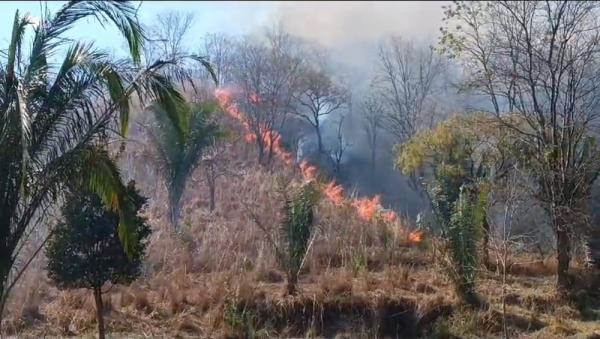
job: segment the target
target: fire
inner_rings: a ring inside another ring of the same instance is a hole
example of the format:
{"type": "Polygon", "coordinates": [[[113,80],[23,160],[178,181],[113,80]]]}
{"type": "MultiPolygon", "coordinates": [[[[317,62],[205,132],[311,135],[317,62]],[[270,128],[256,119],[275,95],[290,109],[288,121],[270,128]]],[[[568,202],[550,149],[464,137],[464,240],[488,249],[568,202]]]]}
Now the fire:
{"type": "Polygon", "coordinates": [[[383,213],[382,217],[383,215],[384,220],[390,223],[395,222],[397,219],[397,214],[393,211],[389,211],[384,213],[383,213]]]}
{"type": "Polygon", "coordinates": [[[317,168],[314,166],[310,165],[307,161],[303,160],[299,165],[302,174],[305,179],[309,181],[312,180],[316,179],[317,173],[317,168]]]}
{"type": "MultiPolygon", "coordinates": [[[[239,108],[233,101],[233,93],[227,89],[220,88],[215,91],[215,95],[222,108],[232,117],[240,122],[246,132],[244,139],[248,142],[257,142],[257,133],[263,142],[267,149],[272,150],[277,157],[288,166],[293,166],[295,157],[292,154],[286,151],[283,145],[281,135],[267,126],[262,125],[258,126],[259,132],[254,134],[251,123],[239,108]]],[[[361,219],[368,222],[372,221],[378,214],[385,221],[389,223],[393,223],[397,221],[398,217],[394,211],[385,211],[381,205],[380,196],[377,195],[371,198],[367,197],[353,200],[352,205],[361,219]]],[[[333,204],[340,206],[344,201],[344,188],[340,185],[335,183],[335,181],[330,181],[323,189],[325,195],[333,204]]],[[[318,168],[303,160],[299,165],[300,170],[305,180],[314,180],[317,178],[318,168]]],[[[407,236],[408,242],[413,244],[420,243],[424,237],[423,231],[411,231],[407,236]]],[[[254,104],[260,103],[262,99],[258,94],[252,93],[249,97],[250,102],[254,104]]]]}
{"type": "Polygon", "coordinates": [[[366,198],[356,199],[353,203],[353,205],[356,209],[359,217],[366,221],[371,221],[381,207],[380,202],[380,197],[381,196],[377,195],[370,199],[366,198]]]}
{"type": "Polygon", "coordinates": [[[408,239],[409,243],[416,244],[417,244],[423,241],[424,237],[424,233],[422,231],[416,230],[417,231],[413,231],[408,234],[408,239]]]}
{"type": "Polygon", "coordinates": [[[343,203],[344,199],[344,190],[342,186],[335,183],[335,181],[332,181],[328,183],[324,189],[324,192],[328,199],[332,202],[337,205],[341,205],[343,203]]]}

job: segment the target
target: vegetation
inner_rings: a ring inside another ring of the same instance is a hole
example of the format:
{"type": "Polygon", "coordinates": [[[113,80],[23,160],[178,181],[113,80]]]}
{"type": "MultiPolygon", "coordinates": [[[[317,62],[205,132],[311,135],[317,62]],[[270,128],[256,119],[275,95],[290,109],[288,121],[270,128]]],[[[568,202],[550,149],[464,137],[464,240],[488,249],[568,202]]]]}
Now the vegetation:
{"type": "MultiPolygon", "coordinates": [[[[7,45],[0,52],[0,336],[37,337],[85,336],[108,327],[114,337],[199,337],[203,338],[336,337],[393,338],[442,337],[480,338],[600,336],[600,245],[597,174],[600,170],[600,151],[598,147],[599,7],[597,2],[566,1],[528,2],[454,2],[439,11],[445,13],[439,50],[416,38],[427,31],[425,19],[402,36],[392,34],[397,24],[384,29],[386,17],[364,2],[342,16],[337,7],[319,3],[291,4],[276,13],[286,23],[244,36],[199,32],[198,19],[208,17],[219,22],[220,4],[206,7],[206,13],[159,10],[155,18],[142,23],[149,6],[125,1],[72,1],[55,5],[56,13],[41,12],[41,18],[17,13],[7,45]],[[76,38],[74,30],[94,20],[115,30],[127,43],[123,60],[116,57],[76,38]],[[286,16],[287,9],[297,7],[315,15],[286,16]],[[351,29],[375,20],[377,24],[359,32],[351,29]]],[[[422,3],[399,10],[397,15],[432,13],[422,3]]],[[[401,2],[382,7],[395,18],[401,2]]],[[[241,6],[243,14],[265,10],[241,6]]]]}
{"type": "MultiPolygon", "coordinates": [[[[398,150],[398,165],[402,171],[408,174],[417,172],[421,173],[437,222],[441,227],[443,238],[447,240],[452,263],[449,268],[460,295],[469,301],[474,301],[475,274],[478,268],[477,243],[483,232],[489,233],[486,211],[490,185],[506,171],[503,138],[497,137],[500,133],[492,133],[496,128],[490,127],[490,120],[477,115],[470,117],[456,117],[441,123],[432,130],[419,132],[398,150]]],[[[483,247],[485,261],[488,256],[487,240],[483,247]]]]}
{"type": "Polygon", "coordinates": [[[107,206],[120,213],[119,235],[128,254],[134,255],[135,234],[133,230],[133,208],[126,196],[126,189],[119,176],[119,170],[108,154],[94,146],[110,137],[123,137],[128,130],[132,98],[151,100],[162,106],[169,119],[179,128],[184,121],[178,117],[178,107],[184,100],[171,81],[172,77],[160,71],[167,65],[178,80],[185,80],[185,71],[175,72],[179,63],[177,59],[155,61],[144,67],[140,65],[144,35],[137,21],[135,8],[130,2],[110,1],[73,1],[66,4],[54,14],[46,13],[34,28],[32,17],[15,14],[11,39],[0,66],[0,205],[0,319],[9,293],[26,266],[13,273],[15,262],[28,237],[44,219],[48,210],[61,196],[66,183],[76,181],[96,192],[107,206]],[[73,42],[64,38],[67,31],[85,18],[94,18],[103,23],[112,23],[127,41],[129,52],[129,60],[117,60],[83,42],[73,42]],[[29,54],[24,53],[26,30],[32,26],[32,44],[29,54]],[[66,49],[64,56],[58,52],[66,49]],[[11,274],[16,278],[9,281],[11,274]],[[54,61],[60,55],[62,60],[54,61]]]}
{"type": "Polygon", "coordinates": [[[253,215],[255,222],[266,234],[270,243],[274,247],[279,265],[286,275],[286,282],[285,293],[291,295],[296,293],[296,288],[299,273],[305,261],[313,235],[314,221],[314,209],[318,201],[319,194],[313,182],[309,182],[294,190],[291,197],[287,193],[289,183],[283,184],[282,191],[284,199],[284,206],[282,211],[283,219],[281,223],[279,233],[277,237],[272,237],[268,230],[265,228],[256,215],[253,215]]]}
{"type": "MultiPolygon", "coordinates": [[[[66,201],[62,209],[63,218],[53,230],[46,253],[48,260],[47,268],[49,277],[62,289],[77,288],[85,288],[93,290],[96,308],[99,338],[105,338],[103,301],[102,296],[102,287],[108,282],[112,284],[127,284],[139,277],[145,246],[145,241],[150,233],[150,229],[143,217],[136,216],[134,223],[134,230],[137,241],[134,245],[136,254],[130,259],[126,254],[118,236],[119,214],[106,210],[100,198],[96,194],[88,192],[73,192],[68,194],[66,201]]],[[[139,194],[133,181],[127,185],[127,198],[131,200],[137,214],[146,203],[146,199],[139,194]]]]}
{"type": "Polygon", "coordinates": [[[597,118],[598,97],[595,83],[600,71],[597,65],[600,55],[596,47],[600,39],[596,21],[600,7],[598,3],[563,1],[520,3],[505,1],[493,2],[458,2],[447,8],[441,45],[445,53],[458,59],[470,73],[466,86],[488,97],[493,107],[490,115],[496,117],[507,129],[516,132],[515,137],[521,148],[519,152],[527,159],[523,162],[536,186],[536,198],[544,205],[555,234],[558,259],[557,274],[557,288],[561,293],[568,291],[570,283],[568,271],[571,258],[572,238],[575,233],[586,229],[585,224],[586,207],[592,185],[600,168],[594,139],[591,134],[591,126],[597,118]],[[509,116],[504,112],[511,112],[514,117],[509,116]]]}
{"type": "Polygon", "coordinates": [[[183,104],[179,106],[179,114],[183,127],[178,128],[164,111],[163,107],[156,105],[150,107],[156,120],[149,131],[150,139],[157,153],[155,162],[158,167],[169,192],[168,203],[171,223],[174,229],[179,231],[179,223],[181,208],[181,199],[190,176],[200,163],[201,158],[206,148],[214,144],[219,137],[223,134],[219,127],[214,121],[215,115],[219,110],[216,101],[209,101],[197,104],[183,104]]]}

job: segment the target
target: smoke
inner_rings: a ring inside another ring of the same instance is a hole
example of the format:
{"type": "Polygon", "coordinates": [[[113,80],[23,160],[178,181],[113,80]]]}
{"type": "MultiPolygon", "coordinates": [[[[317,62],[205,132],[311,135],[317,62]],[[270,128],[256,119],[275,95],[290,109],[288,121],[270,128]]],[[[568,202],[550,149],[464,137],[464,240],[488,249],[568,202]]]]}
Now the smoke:
{"type": "MultiPolygon", "coordinates": [[[[424,197],[409,186],[407,178],[394,169],[392,148],[394,141],[381,133],[381,142],[376,169],[371,169],[368,149],[365,144],[365,133],[358,102],[368,90],[377,66],[377,56],[378,46],[382,40],[390,36],[401,36],[403,40],[412,41],[418,46],[434,45],[437,41],[439,29],[442,22],[444,2],[278,2],[268,17],[269,24],[280,24],[285,31],[304,40],[316,43],[326,50],[337,78],[342,80],[348,88],[353,99],[352,108],[341,112],[347,115],[344,127],[344,136],[350,141],[350,145],[344,154],[341,171],[334,174],[337,180],[350,190],[354,190],[360,195],[369,195],[380,194],[385,205],[412,217],[428,207],[424,197]]],[[[337,143],[337,116],[333,114],[323,122],[322,131],[325,144],[333,145],[337,143]]],[[[300,151],[305,154],[310,154],[316,147],[313,131],[309,129],[300,140],[300,151]]],[[[320,161],[320,168],[328,167],[327,161],[320,161]]],[[[448,102],[451,98],[443,98],[448,102]]]]}
{"type": "Polygon", "coordinates": [[[329,49],[339,62],[343,62],[350,67],[358,67],[362,69],[373,63],[377,43],[382,37],[392,35],[400,35],[409,40],[435,42],[443,14],[442,6],[445,2],[410,1],[394,2],[377,1],[369,2],[354,2],[288,2],[278,3],[272,15],[272,22],[281,22],[286,30],[290,33],[308,40],[315,41],[329,49]]]}

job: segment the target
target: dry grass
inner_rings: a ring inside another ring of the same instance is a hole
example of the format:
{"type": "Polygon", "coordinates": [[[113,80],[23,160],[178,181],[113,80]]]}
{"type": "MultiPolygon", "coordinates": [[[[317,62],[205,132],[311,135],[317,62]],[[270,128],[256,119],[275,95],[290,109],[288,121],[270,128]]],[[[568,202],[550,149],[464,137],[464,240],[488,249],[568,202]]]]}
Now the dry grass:
{"type": "MultiPolygon", "coordinates": [[[[300,295],[282,298],[283,275],[278,271],[274,254],[263,234],[250,220],[247,210],[252,208],[274,232],[277,225],[280,198],[275,192],[275,174],[298,175],[278,164],[269,171],[254,164],[253,148],[241,142],[234,142],[228,147],[229,165],[242,174],[222,179],[217,188],[217,208],[212,214],[208,212],[207,190],[197,173],[186,191],[182,234],[173,234],[168,228],[165,205],[166,193],[157,176],[141,166],[127,169],[137,180],[151,201],[145,213],[153,227],[142,277],[130,286],[115,286],[105,295],[107,325],[114,337],[197,337],[210,338],[259,336],[280,337],[297,336],[354,337],[410,337],[421,335],[432,337],[500,337],[503,321],[500,276],[495,272],[483,272],[478,291],[489,303],[489,309],[475,311],[462,307],[453,295],[453,289],[442,268],[435,263],[428,241],[418,246],[408,245],[396,224],[367,223],[359,219],[350,206],[336,206],[324,200],[318,207],[318,234],[300,277],[300,295]]],[[[576,333],[600,335],[600,325],[582,312],[597,307],[585,294],[579,297],[580,302],[564,305],[554,299],[553,260],[538,261],[527,255],[519,255],[511,266],[506,301],[508,309],[507,324],[513,337],[562,337],[576,333]]],[[[88,290],[59,291],[46,280],[41,257],[40,263],[27,273],[11,299],[5,330],[23,337],[62,336],[93,334],[95,327],[93,298],[88,290]]],[[[140,151],[132,148],[129,164],[135,164],[140,151]]],[[[579,289],[586,292],[599,286],[591,283],[579,289]]]]}

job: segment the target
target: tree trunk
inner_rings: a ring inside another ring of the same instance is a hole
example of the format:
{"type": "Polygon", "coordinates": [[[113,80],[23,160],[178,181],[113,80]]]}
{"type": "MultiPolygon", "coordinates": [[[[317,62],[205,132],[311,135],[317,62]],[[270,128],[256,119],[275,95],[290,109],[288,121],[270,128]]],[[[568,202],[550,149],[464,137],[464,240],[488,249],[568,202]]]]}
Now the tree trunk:
{"type": "Polygon", "coordinates": [[[288,273],[287,276],[285,290],[285,294],[288,295],[293,295],[296,293],[297,275],[295,274],[288,273]]]}
{"type": "Polygon", "coordinates": [[[170,208],[170,219],[173,229],[178,232],[180,228],[179,222],[180,216],[180,209],[181,211],[180,201],[175,199],[171,199],[170,208]]]}
{"type": "Polygon", "coordinates": [[[215,186],[216,184],[214,180],[210,180],[209,183],[209,211],[212,212],[214,211],[215,207],[215,186]]]}
{"type": "Polygon", "coordinates": [[[371,169],[374,174],[375,169],[376,151],[376,140],[377,142],[376,134],[373,134],[373,136],[371,144],[371,169]]]}
{"type": "Polygon", "coordinates": [[[490,269],[492,267],[489,258],[489,248],[490,230],[490,226],[487,219],[487,216],[483,218],[483,231],[482,252],[482,256],[483,262],[486,268],[490,269]]]}
{"type": "Polygon", "coordinates": [[[101,287],[94,287],[93,291],[96,305],[97,322],[98,326],[98,331],[99,339],[105,339],[104,316],[103,304],[101,291],[101,287]]]}
{"type": "Polygon", "coordinates": [[[570,244],[568,231],[560,224],[556,232],[557,242],[557,259],[558,263],[557,272],[557,289],[559,293],[563,293],[568,291],[570,283],[569,274],[568,274],[570,259],[570,244]]]}
{"type": "Polygon", "coordinates": [[[8,281],[10,269],[10,265],[8,261],[7,262],[8,255],[4,256],[3,254],[4,258],[0,258],[0,338],[3,338],[2,331],[3,328],[2,325],[7,298],[5,294],[8,287],[8,281]]]}
{"type": "Polygon", "coordinates": [[[323,150],[322,136],[321,136],[319,124],[317,123],[315,126],[315,130],[317,135],[318,145],[318,152],[319,156],[322,154],[323,150]]]}

